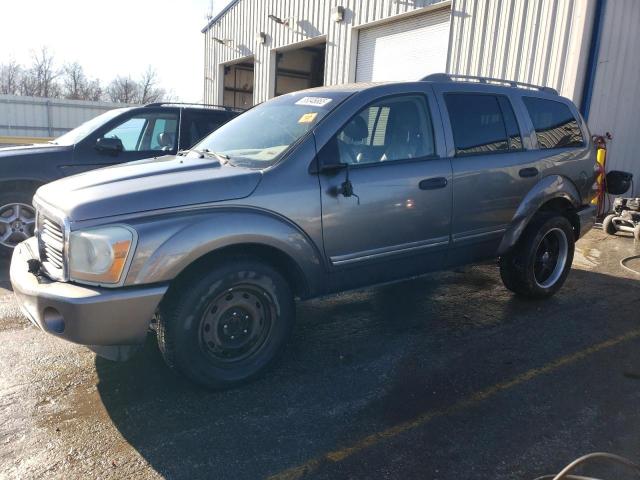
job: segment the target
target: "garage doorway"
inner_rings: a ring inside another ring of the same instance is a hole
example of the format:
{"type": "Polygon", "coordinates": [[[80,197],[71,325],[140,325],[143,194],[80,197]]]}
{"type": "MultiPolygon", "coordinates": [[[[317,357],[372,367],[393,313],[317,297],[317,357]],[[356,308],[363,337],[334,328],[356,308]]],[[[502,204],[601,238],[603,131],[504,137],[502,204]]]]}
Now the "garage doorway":
{"type": "Polygon", "coordinates": [[[358,48],[356,70],[356,82],[387,81],[414,81],[432,73],[445,72],[448,52],[451,9],[447,7],[438,10],[361,29],[358,36],[358,48]]]}
{"type": "Polygon", "coordinates": [[[229,65],[222,66],[223,70],[224,80],[223,105],[229,107],[247,109],[253,106],[254,70],[254,62],[251,60],[229,65]]]}
{"type": "Polygon", "coordinates": [[[294,49],[288,49],[285,51],[276,52],[275,96],[283,95],[292,92],[309,88],[324,86],[325,61],[326,43],[310,45],[294,49]]]}

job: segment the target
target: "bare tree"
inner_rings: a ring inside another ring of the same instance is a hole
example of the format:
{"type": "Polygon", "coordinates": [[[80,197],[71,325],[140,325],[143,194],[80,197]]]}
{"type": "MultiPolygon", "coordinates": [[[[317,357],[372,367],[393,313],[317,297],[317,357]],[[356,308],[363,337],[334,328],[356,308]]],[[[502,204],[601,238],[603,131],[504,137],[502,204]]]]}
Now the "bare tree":
{"type": "Polygon", "coordinates": [[[22,67],[13,60],[8,62],[10,63],[0,65],[0,94],[18,95],[20,92],[20,85],[22,73],[22,67]]]}
{"type": "Polygon", "coordinates": [[[56,80],[59,74],[54,67],[54,59],[46,47],[42,47],[39,52],[33,54],[32,66],[28,73],[32,78],[33,83],[35,84],[35,95],[43,97],[56,97],[60,95],[60,88],[56,80]]]}
{"type": "Polygon", "coordinates": [[[99,80],[95,79],[90,81],[89,81],[87,85],[87,89],[85,93],[85,100],[95,101],[99,101],[103,100],[104,92],[99,80]]]}
{"type": "Polygon", "coordinates": [[[116,76],[104,89],[99,80],[87,77],[81,64],[77,62],[66,63],[60,70],[56,69],[53,56],[45,46],[38,51],[32,53],[32,62],[29,67],[25,67],[13,61],[5,64],[0,64],[0,94],[9,94],[29,96],[52,97],[62,97],[70,99],[98,101],[105,100],[121,103],[150,103],[174,98],[173,92],[169,92],[160,87],[157,73],[152,66],[148,66],[138,82],[129,76],[116,76]]]}
{"type": "Polygon", "coordinates": [[[107,96],[112,102],[123,103],[139,103],[139,84],[129,77],[118,76],[111,82],[107,88],[107,96]]]}
{"type": "Polygon", "coordinates": [[[163,100],[165,94],[165,90],[157,87],[158,80],[156,71],[149,65],[147,69],[143,74],[139,83],[140,103],[145,104],[163,100]]]}
{"type": "Polygon", "coordinates": [[[82,100],[86,99],[88,87],[88,82],[82,66],[76,62],[65,64],[62,70],[62,82],[63,94],[64,98],[82,100]]]}
{"type": "Polygon", "coordinates": [[[26,70],[20,78],[19,89],[19,94],[23,96],[39,96],[39,89],[37,81],[30,70],[26,70]]]}

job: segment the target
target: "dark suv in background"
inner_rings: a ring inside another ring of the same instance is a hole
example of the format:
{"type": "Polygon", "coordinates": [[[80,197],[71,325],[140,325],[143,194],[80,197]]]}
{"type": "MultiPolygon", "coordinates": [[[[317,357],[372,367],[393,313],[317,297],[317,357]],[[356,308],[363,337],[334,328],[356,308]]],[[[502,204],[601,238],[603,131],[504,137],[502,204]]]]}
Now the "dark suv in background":
{"type": "Polygon", "coordinates": [[[32,198],[38,187],[60,178],[111,165],[163,155],[175,155],[179,150],[187,149],[237,115],[241,111],[224,107],[171,103],[154,103],[143,106],[110,110],[90,120],[73,130],[46,144],[4,148],[0,149],[0,254],[11,252],[15,245],[33,235],[35,226],[35,212],[32,206],[32,198]]]}

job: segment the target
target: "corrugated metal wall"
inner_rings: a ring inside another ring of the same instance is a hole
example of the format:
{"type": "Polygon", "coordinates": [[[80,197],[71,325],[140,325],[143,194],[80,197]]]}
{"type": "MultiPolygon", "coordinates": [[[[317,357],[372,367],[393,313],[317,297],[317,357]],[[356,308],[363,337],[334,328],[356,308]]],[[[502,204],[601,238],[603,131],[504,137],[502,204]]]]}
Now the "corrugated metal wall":
{"type": "Polygon", "coordinates": [[[78,126],[82,123],[108,110],[126,105],[101,102],[82,101],[6,95],[0,95],[0,136],[41,137],[56,137],[78,126]]]}
{"type": "Polygon", "coordinates": [[[588,122],[593,133],[602,134],[608,131],[612,133],[614,139],[609,143],[607,159],[608,168],[634,172],[635,190],[637,196],[640,191],[640,150],[637,143],[640,129],[640,2],[636,0],[608,0],[606,6],[593,93],[588,122]]]}
{"type": "Polygon", "coordinates": [[[255,58],[254,102],[265,101],[273,95],[274,50],[294,44],[323,37],[327,39],[325,74],[325,85],[338,84],[353,80],[355,73],[355,55],[353,42],[357,42],[353,29],[366,24],[432,7],[444,0],[413,0],[409,1],[387,0],[240,0],[209,28],[205,35],[205,102],[210,103],[221,103],[220,64],[246,58],[255,58]],[[337,4],[346,8],[344,21],[336,22],[331,19],[331,11],[337,4]],[[293,19],[290,27],[279,24],[268,18],[269,14],[285,19],[293,19]],[[267,42],[263,45],[256,42],[259,32],[267,33],[267,42]],[[229,46],[215,42],[214,38],[233,41],[229,46]]]}
{"type": "Polygon", "coordinates": [[[563,95],[576,100],[580,99],[588,53],[590,33],[595,2],[591,0],[454,0],[453,6],[448,71],[452,73],[501,78],[554,87],[563,95]]]}

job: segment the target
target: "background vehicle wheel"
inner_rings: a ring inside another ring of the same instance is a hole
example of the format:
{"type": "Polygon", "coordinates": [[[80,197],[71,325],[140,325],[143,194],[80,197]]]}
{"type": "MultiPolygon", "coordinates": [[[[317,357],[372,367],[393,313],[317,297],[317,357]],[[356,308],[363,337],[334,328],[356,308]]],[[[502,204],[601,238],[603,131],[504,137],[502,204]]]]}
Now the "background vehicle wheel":
{"type": "Polygon", "coordinates": [[[573,229],[568,219],[559,215],[540,215],[534,219],[526,229],[516,246],[507,254],[500,258],[500,272],[504,285],[510,290],[517,294],[530,298],[543,298],[551,296],[560,289],[569,273],[574,256],[575,242],[573,229]]]}
{"type": "Polygon", "coordinates": [[[613,222],[613,220],[616,216],[615,214],[611,214],[607,216],[606,216],[604,220],[603,219],[602,227],[603,231],[610,235],[615,235],[617,231],[617,230],[613,222]]]}
{"type": "Polygon", "coordinates": [[[0,193],[0,255],[6,256],[11,255],[15,246],[33,235],[35,228],[35,210],[32,205],[32,200],[33,194],[25,191],[9,191],[0,193]]]}
{"type": "Polygon", "coordinates": [[[639,224],[635,226],[633,232],[635,240],[640,242],[640,224],[639,224]]]}
{"type": "Polygon", "coordinates": [[[256,260],[246,259],[234,259],[206,272],[194,275],[190,280],[175,288],[162,303],[157,328],[158,345],[168,366],[176,369],[194,381],[208,388],[221,389],[229,388],[254,378],[263,372],[278,354],[290,333],[295,315],[295,308],[293,294],[286,280],[273,268],[256,260]]]}

